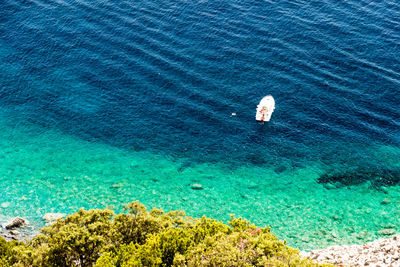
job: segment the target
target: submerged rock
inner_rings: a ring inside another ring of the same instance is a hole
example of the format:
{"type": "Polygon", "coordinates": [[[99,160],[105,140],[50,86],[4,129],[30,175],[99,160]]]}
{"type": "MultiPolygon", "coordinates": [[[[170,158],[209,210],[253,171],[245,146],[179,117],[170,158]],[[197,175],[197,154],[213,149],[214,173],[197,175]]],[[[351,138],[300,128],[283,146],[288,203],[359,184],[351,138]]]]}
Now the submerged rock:
{"type": "Polygon", "coordinates": [[[117,183],[119,184],[113,184],[109,187],[112,189],[114,188],[115,189],[123,187],[123,184],[121,183],[117,183]]]}
{"type": "Polygon", "coordinates": [[[390,223],[382,223],[381,222],[380,227],[385,229],[392,228],[396,228],[396,226],[394,224],[390,223]]]}
{"type": "Polygon", "coordinates": [[[51,222],[56,221],[59,219],[60,219],[66,216],[68,214],[62,213],[47,213],[43,216],[43,220],[47,222],[51,222]]]}
{"type": "Polygon", "coordinates": [[[337,214],[333,214],[330,216],[333,220],[338,221],[340,218],[337,214]]]}
{"type": "Polygon", "coordinates": [[[249,189],[256,189],[260,186],[257,184],[248,184],[247,187],[249,189]]]}
{"type": "Polygon", "coordinates": [[[202,190],[203,188],[201,184],[199,184],[195,183],[197,184],[192,184],[191,187],[192,189],[197,190],[202,190]]]}
{"type": "Polygon", "coordinates": [[[3,208],[7,208],[12,204],[10,202],[4,202],[0,204],[1,207],[3,208]]]}
{"type": "Polygon", "coordinates": [[[329,190],[333,189],[337,189],[337,188],[334,184],[330,183],[326,183],[328,184],[325,184],[325,188],[329,190]]]}
{"type": "Polygon", "coordinates": [[[390,204],[391,202],[392,201],[388,198],[384,198],[381,203],[381,204],[386,205],[390,204]]]}
{"type": "Polygon", "coordinates": [[[17,228],[28,225],[28,221],[20,217],[17,217],[15,218],[9,223],[5,225],[5,228],[8,230],[12,229],[17,228]]]}
{"type": "Polygon", "coordinates": [[[393,235],[395,233],[395,229],[389,228],[387,229],[383,229],[379,231],[378,232],[379,235],[393,235]]]}
{"type": "Polygon", "coordinates": [[[277,167],[274,169],[274,172],[278,174],[279,174],[287,170],[287,167],[285,165],[281,165],[277,167]]]}
{"type": "Polygon", "coordinates": [[[363,231],[362,231],[355,237],[358,239],[365,239],[369,234],[369,232],[365,230],[363,231]]]}

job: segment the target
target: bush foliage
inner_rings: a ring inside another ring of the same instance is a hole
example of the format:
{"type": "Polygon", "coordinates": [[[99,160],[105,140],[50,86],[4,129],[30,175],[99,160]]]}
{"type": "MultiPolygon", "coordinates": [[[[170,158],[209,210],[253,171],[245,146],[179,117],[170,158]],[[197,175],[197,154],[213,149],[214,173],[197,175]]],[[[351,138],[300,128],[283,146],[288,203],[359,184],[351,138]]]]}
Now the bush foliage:
{"type": "Polygon", "coordinates": [[[317,266],[308,259],[300,258],[298,250],[288,247],[285,242],[279,241],[270,231],[270,227],[259,228],[244,219],[232,217],[228,225],[216,220],[204,217],[196,219],[187,216],[181,211],[171,211],[166,213],[159,209],[146,210],[145,206],[136,201],[127,206],[124,213],[116,215],[110,210],[81,210],[42,229],[41,233],[26,244],[19,242],[7,242],[0,237],[0,266],[94,266],[98,267],[127,266],[317,266]]]}

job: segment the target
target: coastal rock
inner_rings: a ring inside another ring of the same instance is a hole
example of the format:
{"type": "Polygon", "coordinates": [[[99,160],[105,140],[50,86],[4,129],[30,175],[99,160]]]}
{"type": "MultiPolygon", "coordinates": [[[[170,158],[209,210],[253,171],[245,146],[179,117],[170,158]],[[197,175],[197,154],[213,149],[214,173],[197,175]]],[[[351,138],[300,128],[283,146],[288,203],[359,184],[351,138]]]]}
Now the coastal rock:
{"type": "Polygon", "coordinates": [[[28,224],[27,220],[24,219],[20,217],[17,217],[15,218],[9,223],[5,225],[5,228],[8,230],[21,227],[27,225],[28,225],[28,224]]]}
{"type": "Polygon", "coordinates": [[[395,230],[391,228],[386,228],[388,229],[383,229],[379,231],[378,230],[378,234],[383,235],[393,235],[395,232],[395,230]]]}
{"type": "Polygon", "coordinates": [[[27,240],[32,238],[32,233],[29,227],[25,228],[24,226],[24,228],[20,228],[21,230],[22,231],[18,231],[14,229],[12,230],[8,230],[4,229],[1,231],[0,232],[0,236],[7,240],[8,241],[16,240],[17,241],[26,242],[27,240]]]}
{"type": "Polygon", "coordinates": [[[5,232],[7,233],[1,233],[1,238],[2,236],[5,240],[10,241],[14,240],[19,241],[20,241],[18,237],[18,236],[12,234],[9,232],[5,232]]]}
{"type": "Polygon", "coordinates": [[[60,219],[66,216],[68,214],[62,213],[47,213],[43,216],[43,220],[47,222],[51,222],[56,221],[59,219],[60,219]]]}
{"type": "Polygon", "coordinates": [[[203,188],[201,184],[199,184],[195,183],[197,184],[192,184],[191,187],[192,189],[197,190],[202,190],[203,188]]]}
{"type": "Polygon", "coordinates": [[[12,235],[16,235],[15,236],[20,234],[21,233],[15,230],[11,230],[8,232],[12,235]]]}
{"type": "Polygon", "coordinates": [[[306,258],[311,258],[312,252],[300,251],[299,255],[306,258]]]}
{"type": "MultiPolygon", "coordinates": [[[[300,255],[322,263],[329,263],[341,266],[400,266],[399,261],[400,257],[399,253],[400,249],[400,236],[398,235],[393,237],[385,239],[380,239],[361,245],[353,245],[333,246],[320,250],[315,250],[308,252],[301,252],[300,255]]],[[[385,230],[394,230],[392,229],[382,229],[385,230]]]]}

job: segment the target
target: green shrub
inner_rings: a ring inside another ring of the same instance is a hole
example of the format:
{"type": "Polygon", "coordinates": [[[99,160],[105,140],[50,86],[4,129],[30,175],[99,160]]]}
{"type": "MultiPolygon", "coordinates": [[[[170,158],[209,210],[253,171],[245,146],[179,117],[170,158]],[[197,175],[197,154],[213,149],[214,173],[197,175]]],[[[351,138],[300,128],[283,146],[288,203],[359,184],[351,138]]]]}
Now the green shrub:
{"type": "Polygon", "coordinates": [[[86,211],[81,209],[79,212],[68,216],[65,220],[59,220],[48,227],[42,229],[42,233],[33,239],[30,245],[36,249],[40,249],[40,252],[37,252],[42,259],[41,265],[50,266],[92,266],[99,257],[101,252],[111,248],[115,245],[115,234],[112,221],[111,220],[114,214],[111,210],[92,210],[86,211]]]}
{"type": "Polygon", "coordinates": [[[9,245],[5,239],[1,237],[0,238],[0,259],[2,259],[8,257],[10,253],[9,246],[9,245]]]}
{"type": "Polygon", "coordinates": [[[230,227],[223,223],[203,216],[201,219],[197,220],[195,224],[191,230],[193,233],[193,241],[194,243],[198,243],[202,241],[205,237],[209,236],[213,236],[218,233],[224,233],[226,234],[231,232],[232,230],[230,227]]]}
{"type": "Polygon", "coordinates": [[[5,267],[9,266],[8,259],[9,258],[11,254],[11,250],[9,245],[8,243],[4,238],[0,237],[0,266],[5,266],[5,267]]]}
{"type": "Polygon", "coordinates": [[[33,249],[26,248],[24,243],[16,241],[11,241],[7,242],[4,238],[0,237],[0,266],[4,267],[13,266],[26,266],[30,264],[33,260],[32,254],[29,254],[29,251],[33,249]],[[23,264],[26,263],[28,264],[23,264]]]}
{"type": "Polygon", "coordinates": [[[102,267],[153,266],[316,266],[316,264],[299,256],[298,250],[289,247],[272,234],[269,227],[259,228],[245,219],[232,217],[228,225],[216,220],[204,217],[196,219],[186,216],[184,212],[178,211],[171,211],[167,213],[159,209],[152,209],[149,213],[144,206],[137,201],[126,206],[124,213],[115,216],[114,212],[107,210],[81,210],[42,229],[41,233],[25,245],[19,242],[10,242],[0,239],[0,266],[77,266],[81,267],[90,266],[102,267]]]}

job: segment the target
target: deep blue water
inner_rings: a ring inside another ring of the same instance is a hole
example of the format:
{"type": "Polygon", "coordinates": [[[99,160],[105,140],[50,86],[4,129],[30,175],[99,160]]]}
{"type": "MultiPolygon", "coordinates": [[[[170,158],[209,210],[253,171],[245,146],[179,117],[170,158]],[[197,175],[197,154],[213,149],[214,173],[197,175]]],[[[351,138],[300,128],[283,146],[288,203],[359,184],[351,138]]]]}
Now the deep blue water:
{"type": "Polygon", "coordinates": [[[15,109],[17,121],[26,121],[46,127],[59,129],[89,141],[103,142],[130,150],[149,150],[170,156],[188,158],[190,162],[225,162],[234,166],[246,164],[272,164],[283,159],[301,167],[301,161],[321,159],[328,165],[341,161],[351,165],[369,161],[368,155],[361,156],[357,154],[359,147],[372,144],[399,145],[400,104],[400,5],[393,1],[205,1],[12,1],[4,0],[0,7],[1,70],[0,83],[0,106],[15,109]],[[260,124],[254,121],[255,106],[265,94],[272,94],[276,100],[276,110],[270,123],[260,124]]]}

